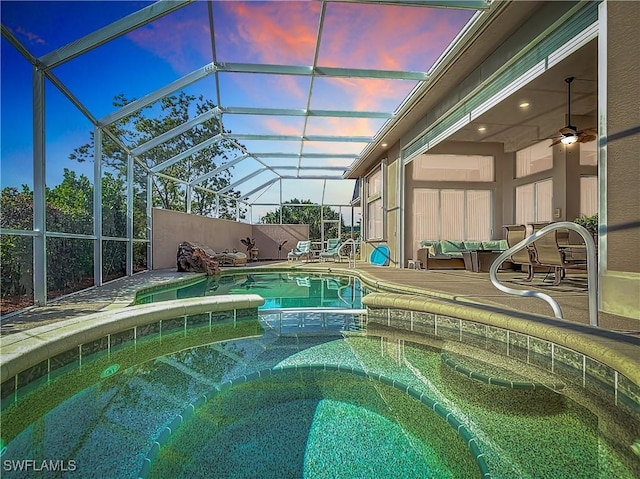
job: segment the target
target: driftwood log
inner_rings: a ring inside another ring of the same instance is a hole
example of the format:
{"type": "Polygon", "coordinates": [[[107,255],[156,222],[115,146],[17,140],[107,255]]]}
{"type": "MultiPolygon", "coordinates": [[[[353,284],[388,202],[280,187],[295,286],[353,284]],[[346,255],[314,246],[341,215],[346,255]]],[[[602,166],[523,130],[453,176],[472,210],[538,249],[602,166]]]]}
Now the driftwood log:
{"type": "Polygon", "coordinates": [[[178,246],[177,255],[177,272],[203,272],[209,275],[216,275],[220,274],[219,261],[219,255],[209,248],[196,243],[187,242],[183,242],[178,246]]]}

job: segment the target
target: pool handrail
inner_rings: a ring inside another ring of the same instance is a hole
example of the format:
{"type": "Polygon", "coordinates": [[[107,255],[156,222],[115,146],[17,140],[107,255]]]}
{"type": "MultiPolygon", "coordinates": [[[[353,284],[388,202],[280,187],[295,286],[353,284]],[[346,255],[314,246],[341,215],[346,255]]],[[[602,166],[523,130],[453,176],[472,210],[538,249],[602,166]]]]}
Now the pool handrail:
{"type": "Polygon", "coordinates": [[[538,291],[514,289],[502,284],[497,277],[497,272],[502,263],[510,258],[512,254],[528,246],[542,236],[552,231],[560,229],[568,229],[577,232],[585,241],[587,256],[587,270],[589,317],[591,326],[598,326],[597,284],[598,280],[596,265],[596,249],[594,240],[590,232],[583,227],[573,222],[564,221],[549,224],[503,252],[492,262],[489,272],[489,276],[492,283],[496,288],[508,294],[526,297],[535,297],[544,300],[552,307],[555,317],[559,319],[564,319],[561,308],[557,301],[547,294],[538,291]]]}
{"type": "Polygon", "coordinates": [[[352,238],[349,238],[341,244],[337,251],[340,262],[343,256],[348,258],[348,267],[350,268],[353,260],[353,267],[356,267],[356,249],[358,245],[358,241],[352,238]],[[347,246],[351,246],[348,254],[344,254],[344,250],[347,246]]]}

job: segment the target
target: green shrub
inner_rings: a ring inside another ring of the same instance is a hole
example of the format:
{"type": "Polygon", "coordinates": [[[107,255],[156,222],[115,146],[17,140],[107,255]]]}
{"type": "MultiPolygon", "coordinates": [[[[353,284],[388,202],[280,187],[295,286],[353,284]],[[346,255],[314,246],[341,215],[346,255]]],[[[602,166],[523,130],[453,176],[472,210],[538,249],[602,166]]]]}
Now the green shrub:
{"type": "Polygon", "coordinates": [[[593,236],[597,235],[598,231],[598,214],[589,217],[585,216],[581,216],[575,219],[573,222],[582,226],[590,232],[593,236]]]}

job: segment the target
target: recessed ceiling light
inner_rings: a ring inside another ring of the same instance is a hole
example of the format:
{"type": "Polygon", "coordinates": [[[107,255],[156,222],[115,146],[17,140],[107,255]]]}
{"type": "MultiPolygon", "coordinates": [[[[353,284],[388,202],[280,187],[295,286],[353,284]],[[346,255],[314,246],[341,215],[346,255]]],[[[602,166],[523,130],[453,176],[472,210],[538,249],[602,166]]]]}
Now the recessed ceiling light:
{"type": "Polygon", "coordinates": [[[387,143],[383,143],[380,145],[384,148],[385,148],[389,145],[387,143]]]}
{"type": "Polygon", "coordinates": [[[530,106],[530,103],[528,102],[523,102],[519,104],[519,107],[522,108],[526,108],[530,106]]]}
{"type": "Polygon", "coordinates": [[[479,133],[480,132],[486,131],[486,127],[482,127],[484,126],[478,128],[479,133]]]}

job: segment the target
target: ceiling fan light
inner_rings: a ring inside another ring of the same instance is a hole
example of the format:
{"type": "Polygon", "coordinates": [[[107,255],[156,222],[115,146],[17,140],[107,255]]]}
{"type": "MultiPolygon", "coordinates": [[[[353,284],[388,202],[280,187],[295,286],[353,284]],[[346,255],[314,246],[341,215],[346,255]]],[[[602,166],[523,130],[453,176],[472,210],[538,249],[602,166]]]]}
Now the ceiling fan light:
{"type": "Polygon", "coordinates": [[[572,144],[578,141],[578,136],[576,135],[566,135],[561,139],[561,143],[568,145],[572,144]]]}

